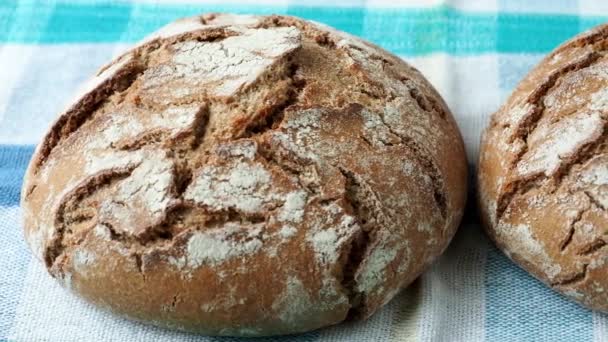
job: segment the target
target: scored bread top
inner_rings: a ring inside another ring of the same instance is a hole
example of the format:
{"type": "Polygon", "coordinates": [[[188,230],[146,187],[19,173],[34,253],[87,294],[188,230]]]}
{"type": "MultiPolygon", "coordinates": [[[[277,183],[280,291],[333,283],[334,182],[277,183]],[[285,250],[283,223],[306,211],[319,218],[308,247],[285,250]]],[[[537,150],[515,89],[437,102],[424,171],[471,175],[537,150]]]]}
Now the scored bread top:
{"type": "Polygon", "coordinates": [[[337,323],[349,317],[367,317],[409,283],[446,247],[461,219],[466,191],[466,158],[457,126],[442,99],[421,74],[398,58],[362,40],[319,24],[282,16],[259,17],[211,14],[184,19],[166,26],[106,66],[83,89],[67,110],[57,119],[37,149],[27,173],[22,194],[26,238],[37,257],[45,262],[51,274],[88,300],[131,318],[179,329],[225,335],[267,335],[299,332],[337,323]]]}
{"type": "Polygon", "coordinates": [[[491,236],[506,253],[534,275],[555,289],[592,308],[608,310],[608,283],[605,245],[608,222],[608,153],[607,138],[608,108],[608,26],[604,25],[576,37],[562,45],[549,55],[525,77],[505,104],[494,116],[482,139],[479,173],[480,202],[484,221],[491,236]]]}

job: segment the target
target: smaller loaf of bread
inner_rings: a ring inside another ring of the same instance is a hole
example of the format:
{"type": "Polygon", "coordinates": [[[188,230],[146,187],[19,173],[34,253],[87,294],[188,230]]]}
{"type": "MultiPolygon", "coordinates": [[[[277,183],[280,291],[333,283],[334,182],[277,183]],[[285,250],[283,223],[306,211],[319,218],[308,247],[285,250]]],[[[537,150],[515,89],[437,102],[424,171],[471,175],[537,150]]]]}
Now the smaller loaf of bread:
{"type": "Polygon", "coordinates": [[[217,335],[255,336],[296,333],[335,324],[347,319],[368,317],[417,277],[447,246],[461,218],[465,198],[466,162],[461,136],[444,102],[419,72],[380,48],[333,29],[294,18],[221,15],[204,15],[178,21],[165,27],[103,68],[52,126],[34,155],[26,177],[22,197],[26,237],[34,253],[45,262],[51,275],[86,300],[130,318],[171,328],[217,335]]]}
{"type": "Polygon", "coordinates": [[[493,117],[482,139],[478,178],[482,213],[488,233],[506,254],[536,277],[554,289],[587,307],[608,312],[608,162],[608,26],[604,25],[583,34],[563,44],[545,58],[522,81],[505,104],[493,117]]]}

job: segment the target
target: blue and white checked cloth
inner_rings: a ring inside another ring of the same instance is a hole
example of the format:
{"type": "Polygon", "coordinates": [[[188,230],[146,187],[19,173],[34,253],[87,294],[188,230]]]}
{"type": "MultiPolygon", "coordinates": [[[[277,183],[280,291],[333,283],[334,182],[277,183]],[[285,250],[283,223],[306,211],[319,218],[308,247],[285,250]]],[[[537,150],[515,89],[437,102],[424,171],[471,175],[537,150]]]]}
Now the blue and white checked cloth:
{"type": "MultiPolygon", "coordinates": [[[[52,119],[79,84],[113,56],[161,25],[179,17],[210,11],[249,13],[282,13],[317,20],[365,38],[401,56],[420,69],[438,89],[454,112],[463,133],[471,165],[476,161],[480,133],[491,113],[495,111],[521,77],[545,54],[567,38],[608,19],[608,1],[604,0],[366,0],[329,1],[258,0],[254,2],[233,0],[43,1],[0,0],[0,244],[0,341],[244,341],[239,339],[205,337],[166,331],[126,321],[94,308],[62,290],[30,255],[22,238],[18,201],[23,173],[33,149],[52,119]]],[[[557,295],[514,265],[487,241],[471,209],[452,245],[444,256],[414,284],[368,321],[342,325],[298,336],[260,340],[282,341],[608,341],[608,316],[586,310],[557,295]]]]}

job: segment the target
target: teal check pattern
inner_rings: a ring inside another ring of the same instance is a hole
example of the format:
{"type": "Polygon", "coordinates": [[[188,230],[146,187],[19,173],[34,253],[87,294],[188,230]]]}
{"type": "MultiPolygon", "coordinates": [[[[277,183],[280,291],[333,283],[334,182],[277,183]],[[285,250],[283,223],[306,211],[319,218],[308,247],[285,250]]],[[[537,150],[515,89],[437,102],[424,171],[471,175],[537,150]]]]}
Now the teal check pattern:
{"type": "MultiPolygon", "coordinates": [[[[342,1],[300,0],[204,0],[24,1],[0,0],[0,240],[4,244],[0,251],[0,341],[242,341],[246,339],[214,338],[167,331],[121,319],[88,305],[60,288],[31,255],[23,241],[18,200],[23,174],[35,146],[54,117],[78,86],[100,66],[144,36],[176,18],[207,12],[228,12],[262,14],[288,14],[318,21],[367,39],[398,55],[421,70],[445,98],[462,129],[473,176],[480,133],[491,115],[530,68],[557,45],[576,34],[608,20],[608,2],[592,0],[346,0],[342,1]]],[[[368,321],[344,324],[301,335],[255,340],[267,341],[608,341],[608,316],[582,308],[548,289],[515,265],[493,247],[483,233],[472,206],[454,241],[444,255],[412,285],[368,321]]]]}

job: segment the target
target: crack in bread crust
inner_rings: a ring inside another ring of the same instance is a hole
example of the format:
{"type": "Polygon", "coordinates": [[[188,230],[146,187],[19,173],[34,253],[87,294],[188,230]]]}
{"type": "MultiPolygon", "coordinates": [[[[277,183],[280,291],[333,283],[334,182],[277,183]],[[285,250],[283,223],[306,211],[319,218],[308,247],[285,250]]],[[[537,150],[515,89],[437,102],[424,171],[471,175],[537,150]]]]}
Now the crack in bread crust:
{"type": "Polygon", "coordinates": [[[73,233],[70,227],[70,223],[67,217],[75,208],[70,210],[69,206],[78,207],[78,202],[84,199],[90,193],[92,189],[97,189],[109,186],[114,182],[129,176],[136,166],[132,166],[128,168],[120,170],[113,170],[100,173],[90,177],[86,180],[81,185],[64,196],[55,214],[55,224],[57,228],[56,235],[45,252],[44,257],[47,267],[52,267],[57,259],[63,254],[73,233]]]}
{"type": "MultiPolygon", "coordinates": [[[[528,97],[527,102],[533,105],[532,112],[519,126],[517,132],[511,139],[512,144],[517,138],[521,140],[525,143],[523,148],[512,163],[511,170],[515,169],[528,150],[528,138],[535,129],[538,122],[543,116],[545,108],[543,101],[546,95],[555,85],[560,79],[569,73],[578,71],[591,66],[599,60],[603,55],[595,51],[586,56],[583,60],[568,65],[556,71],[547,77],[546,81],[535,89],[532,94],[528,97]]],[[[498,200],[496,216],[499,222],[505,211],[512,201],[514,196],[521,193],[521,189],[527,188],[529,183],[533,183],[543,176],[540,173],[535,176],[530,178],[515,181],[509,190],[501,194],[498,200]]],[[[563,165],[561,169],[568,169],[572,164],[563,165]]],[[[593,146],[597,141],[589,145],[593,146]]]]}
{"type": "MultiPolygon", "coordinates": [[[[91,91],[85,94],[63,114],[59,118],[53,125],[48,134],[44,137],[33,167],[34,172],[38,171],[53,150],[72,133],[74,132],[95,114],[101,104],[114,94],[122,92],[128,92],[131,86],[148,67],[147,57],[162,46],[160,40],[153,40],[117,58],[114,62],[100,68],[96,76],[103,76],[105,71],[127,59],[128,54],[133,56],[133,60],[120,67],[115,74],[111,74],[91,91]]],[[[215,29],[200,30],[193,33],[188,33],[164,39],[163,44],[170,45],[189,39],[200,41],[215,42],[238,34],[235,32],[221,28],[215,29]]]]}
{"type": "Polygon", "coordinates": [[[579,212],[572,222],[570,224],[569,230],[567,235],[563,242],[560,245],[560,251],[564,251],[569,246],[572,241],[575,231],[575,225],[581,221],[583,217],[583,215],[589,210],[587,209],[588,210],[583,210],[579,212]]]}
{"type": "Polygon", "coordinates": [[[567,287],[571,287],[575,286],[580,283],[583,283],[587,278],[588,272],[588,268],[589,264],[583,264],[583,270],[566,279],[551,283],[550,285],[553,287],[561,287],[559,288],[567,287]]]}
{"type": "Polygon", "coordinates": [[[374,223],[379,222],[379,218],[382,214],[374,211],[372,208],[367,208],[363,205],[361,195],[361,184],[353,172],[342,167],[338,167],[345,180],[345,199],[352,209],[355,217],[358,219],[362,228],[359,234],[352,242],[346,258],[346,262],[343,268],[343,274],[342,285],[348,293],[350,309],[346,317],[347,320],[353,320],[360,319],[364,314],[366,299],[366,293],[357,290],[357,283],[356,276],[364,260],[366,254],[373,238],[373,232],[375,228],[374,223]]]}
{"type": "Polygon", "coordinates": [[[411,150],[418,161],[425,169],[427,173],[431,178],[434,191],[434,198],[443,218],[446,219],[448,210],[447,203],[447,198],[444,177],[443,177],[437,164],[430,156],[431,154],[418,144],[411,138],[403,134],[396,132],[391,126],[386,123],[383,115],[379,115],[383,123],[395,136],[399,137],[401,144],[411,150]]]}
{"type": "Polygon", "coordinates": [[[585,306],[602,311],[608,310],[607,299],[604,290],[608,284],[604,276],[606,267],[606,236],[604,227],[608,218],[606,209],[608,185],[606,155],[608,148],[608,121],[606,101],[606,70],[608,66],[608,25],[602,25],[563,44],[546,57],[523,79],[503,106],[494,115],[483,136],[479,168],[480,205],[482,210],[485,228],[497,245],[518,264],[550,287],[585,306]]]}
{"type": "MultiPolygon", "coordinates": [[[[520,123],[516,133],[510,138],[510,144],[519,139],[524,142],[524,146],[511,164],[511,170],[515,169],[528,149],[528,138],[534,131],[538,122],[543,116],[545,109],[543,101],[547,93],[567,74],[591,67],[603,57],[608,50],[608,27],[601,27],[590,34],[580,37],[575,37],[569,42],[559,47],[543,60],[545,61],[569,49],[574,48],[592,47],[592,51],[586,54],[583,58],[554,71],[551,75],[547,76],[543,83],[535,88],[533,92],[527,97],[526,102],[533,106],[531,112],[526,119],[520,123]]],[[[497,201],[496,219],[498,223],[515,196],[524,192],[520,189],[530,188],[528,183],[535,183],[542,177],[542,173],[528,179],[516,180],[509,189],[501,194],[497,201]]],[[[563,165],[558,173],[558,184],[561,179],[560,175],[566,174],[571,167],[585,161],[595,154],[587,152],[605,143],[608,129],[605,128],[602,137],[582,148],[580,153],[583,157],[576,161],[563,165]]],[[[493,117],[491,125],[492,127],[496,124],[493,117]]]]}
{"type": "Polygon", "coordinates": [[[142,72],[146,68],[136,63],[132,63],[120,69],[118,73],[105,81],[91,92],[85,95],[77,104],[73,106],[64,114],[60,116],[48,133],[44,138],[34,163],[34,171],[39,170],[53,150],[72,133],[89,120],[101,103],[114,93],[128,90],[129,87],[142,72]]]}
{"type": "MultiPolygon", "coordinates": [[[[354,320],[359,319],[362,313],[358,312],[362,310],[365,302],[365,293],[356,290],[356,284],[355,275],[359,269],[370,244],[372,232],[375,227],[367,225],[372,222],[379,222],[376,218],[372,220],[369,215],[370,210],[363,210],[360,198],[358,194],[360,185],[353,172],[346,169],[340,166],[330,166],[337,169],[344,178],[345,182],[344,187],[345,194],[342,199],[346,202],[348,209],[352,211],[352,215],[356,218],[359,224],[363,226],[361,230],[351,242],[349,247],[342,258],[345,262],[342,266],[342,278],[340,282],[348,297],[350,308],[345,320],[354,320]]],[[[261,151],[260,155],[267,161],[279,167],[287,173],[297,178],[302,188],[306,190],[314,198],[319,198],[320,195],[318,189],[312,188],[302,183],[301,178],[301,172],[297,169],[305,166],[292,161],[287,164],[284,160],[280,160],[272,150],[267,148],[261,151]]],[[[341,198],[324,198],[319,200],[324,203],[341,200],[341,198]]],[[[372,216],[377,217],[376,213],[372,216]]]]}
{"type": "MultiPolygon", "coordinates": [[[[444,218],[447,216],[447,199],[444,179],[436,162],[430,157],[432,153],[422,146],[418,145],[412,138],[394,131],[391,125],[387,124],[383,115],[379,115],[383,123],[395,136],[400,138],[402,144],[414,152],[416,157],[426,168],[428,173],[431,175],[435,189],[435,199],[439,207],[444,218]]],[[[257,27],[281,27],[294,25],[311,35],[317,44],[335,50],[337,47],[337,43],[329,37],[328,33],[306,26],[302,27],[301,22],[278,16],[270,16],[261,22],[257,27]]],[[[401,74],[398,78],[399,82],[408,85],[408,92],[422,111],[429,113],[434,113],[444,120],[448,116],[444,108],[440,105],[436,99],[431,96],[426,96],[416,85],[410,77],[401,74]]],[[[360,89],[370,97],[389,102],[402,95],[390,91],[381,85],[375,84],[383,89],[382,94],[379,95],[371,93],[365,89],[360,89]]],[[[372,53],[369,58],[373,59],[380,60],[384,68],[385,65],[394,66],[394,63],[382,56],[372,53]]],[[[362,48],[355,45],[349,45],[349,49],[362,51],[362,48]]]]}

